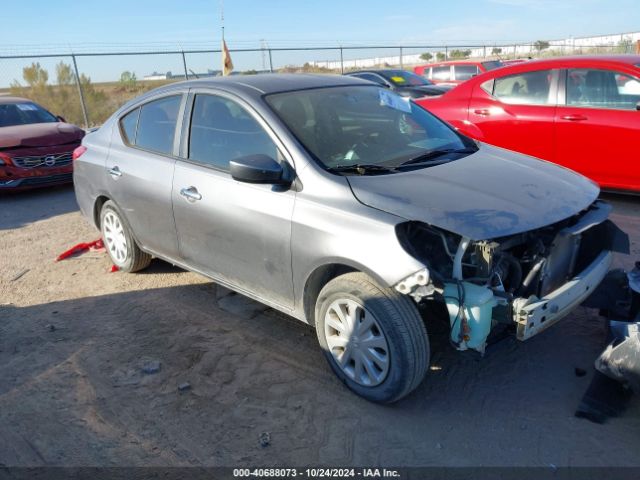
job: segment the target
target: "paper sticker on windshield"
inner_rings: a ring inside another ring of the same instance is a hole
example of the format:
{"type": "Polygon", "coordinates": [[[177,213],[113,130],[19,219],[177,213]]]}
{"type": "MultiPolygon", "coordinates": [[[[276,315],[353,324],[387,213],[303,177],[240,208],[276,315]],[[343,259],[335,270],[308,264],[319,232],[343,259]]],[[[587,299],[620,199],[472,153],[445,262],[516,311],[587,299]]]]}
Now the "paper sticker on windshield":
{"type": "Polygon", "coordinates": [[[408,98],[404,98],[394,93],[380,88],[379,93],[380,104],[403,112],[410,113],[411,111],[411,106],[408,98]]]}
{"type": "Polygon", "coordinates": [[[37,111],[37,107],[33,104],[25,103],[17,103],[16,105],[18,109],[19,109],[22,111],[37,111]]]}
{"type": "Polygon", "coordinates": [[[403,77],[397,76],[392,76],[391,79],[394,83],[406,83],[406,81],[403,77]]]}

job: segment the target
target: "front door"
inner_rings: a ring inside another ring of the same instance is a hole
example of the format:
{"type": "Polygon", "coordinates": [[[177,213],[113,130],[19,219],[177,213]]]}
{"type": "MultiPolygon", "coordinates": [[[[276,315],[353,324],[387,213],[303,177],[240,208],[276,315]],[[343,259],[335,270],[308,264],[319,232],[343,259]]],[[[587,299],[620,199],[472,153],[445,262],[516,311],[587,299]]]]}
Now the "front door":
{"type": "Polygon", "coordinates": [[[557,79],[557,70],[540,70],[499,77],[475,86],[470,102],[468,120],[482,131],[484,142],[553,162],[554,118],[556,105],[557,79]]]}
{"type": "Polygon", "coordinates": [[[195,94],[190,115],[189,137],[186,144],[185,160],[176,162],[173,190],[173,209],[182,259],[188,265],[241,291],[253,294],[264,300],[289,308],[293,307],[293,290],[291,266],[291,220],[295,198],[295,191],[275,186],[240,183],[229,175],[229,162],[235,158],[255,154],[264,154],[285,163],[277,139],[268,131],[264,122],[247,107],[230,97],[201,92],[195,94]]]}

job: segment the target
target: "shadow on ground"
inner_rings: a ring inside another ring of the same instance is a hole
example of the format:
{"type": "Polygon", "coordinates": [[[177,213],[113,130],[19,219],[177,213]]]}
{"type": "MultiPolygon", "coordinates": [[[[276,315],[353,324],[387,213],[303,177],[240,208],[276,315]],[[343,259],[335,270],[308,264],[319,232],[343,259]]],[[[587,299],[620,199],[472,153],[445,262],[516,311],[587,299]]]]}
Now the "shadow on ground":
{"type": "Polygon", "coordinates": [[[0,309],[0,463],[6,465],[313,465],[560,465],[640,465],[637,455],[640,409],[636,402],[625,416],[602,426],[572,417],[591,376],[575,377],[575,366],[588,370],[603,344],[602,320],[583,308],[557,326],[524,344],[508,338],[491,348],[484,357],[451,351],[442,327],[432,323],[432,371],[414,394],[393,406],[372,405],[348,392],[336,379],[327,366],[310,327],[218,286],[207,283],[75,299],[21,308],[4,304],[0,309]],[[142,369],[155,359],[161,363],[160,372],[147,374],[142,369]],[[268,432],[268,446],[262,446],[259,438],[268,432]]]}
{"type": "Polygon", "coordinates": [[[72,184],[63,186],[46,188],[12,193],[0,192],[0,230],[15,229],[33,222],[53,217],[78,210],[72,184]]]}

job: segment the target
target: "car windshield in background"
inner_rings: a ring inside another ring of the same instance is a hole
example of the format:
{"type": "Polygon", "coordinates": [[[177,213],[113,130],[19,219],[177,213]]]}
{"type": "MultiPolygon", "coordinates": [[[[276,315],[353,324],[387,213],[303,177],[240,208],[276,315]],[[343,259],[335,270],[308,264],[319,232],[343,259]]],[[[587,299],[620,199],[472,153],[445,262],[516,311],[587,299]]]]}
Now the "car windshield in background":
{"type": "Polygon", "coordinates": [[[347,172],[352,166],[355,174],[386,173],[402,169],[425,167],[455,160],[476,151],[477,147],[473,141],[458,134],[444,123],[414,103],[386,89],[370,86],[346,86],[297,91],[268,95],[266,100],[302,144],[328,170],[347,172]]]}
{"type": "Polygon", "coordinates": [[[488,71],[491,70],[498,68],[503,66],[503,62],[495,60],[497,61],[490,61],[482,62],[483,67],[488,71]]]}
{"type": "Polygon", "coordinates": [[[50,123],[58,121],[56,117],[38,105],[30,102],[24,102],[22,103],[14,103],[0,104],[0,127],[4,127],[40,123],[50,123]]]}
{"type": "Polygon", "coordinates": [[[400,87],[407,86],[417,86],[432,85],[432,83],[427,80],[423,77],[413,73],[401,70],[395,70],[391,71],[382,71],[378,73],[391,82],[396,86],[400,87]]]}

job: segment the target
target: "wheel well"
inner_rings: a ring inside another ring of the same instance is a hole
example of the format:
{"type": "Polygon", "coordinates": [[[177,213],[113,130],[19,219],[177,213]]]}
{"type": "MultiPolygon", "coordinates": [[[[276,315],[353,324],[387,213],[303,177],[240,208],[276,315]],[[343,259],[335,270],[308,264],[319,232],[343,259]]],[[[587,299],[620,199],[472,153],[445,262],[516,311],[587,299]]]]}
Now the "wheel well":
{"type": "Polygon", "coordinates": [[[97,228],[100,229],[100,213],[105,202],[109,200],[109,198],[103,195],[100,195],[96,200],[94,204],[94,208],[93,215],[94,223],[97,228]]]}
{"type": "Polygon", "coordinates": [[[315,326],[315,307],[316,301],[321,290],[328,282],[337,277],[346,273],[357,272],[358,270],[350,266],[342,264],[329,264],[318,267],[311,273],[306,282],[303,297],[303,304],[305,317],[310,324],[315,326]]]}

